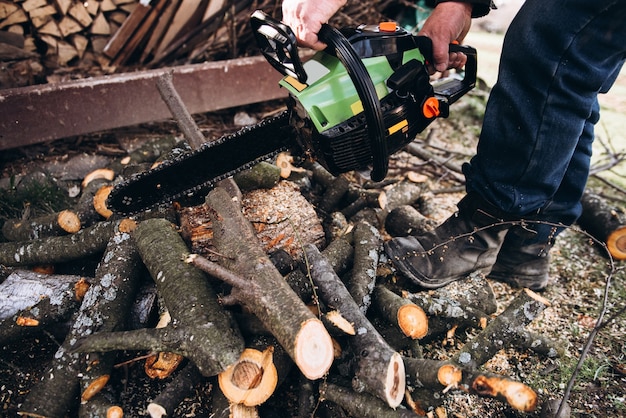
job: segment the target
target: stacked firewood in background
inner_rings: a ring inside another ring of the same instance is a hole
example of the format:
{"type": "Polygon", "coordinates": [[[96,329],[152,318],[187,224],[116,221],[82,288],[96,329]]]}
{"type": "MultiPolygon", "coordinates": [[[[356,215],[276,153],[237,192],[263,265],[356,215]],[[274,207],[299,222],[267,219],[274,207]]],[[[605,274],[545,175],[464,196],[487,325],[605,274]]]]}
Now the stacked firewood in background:
{"type": "MultiPolygon", "coordinates": [[[[0,60],[6,64],[0,75],[0,88],[21,86],[57,80],[61,75],[70,73],[73,78],[123,71],[140,67],[148,68],[232,58],[256,53],[249,25],[249,16],[256,9],[261,9],[280,19],[280,1],[266,0],[255,2],[246,0],[0,0],[0,60]]],[[[382,0],[364,3],[353,0],[334,18],[336,26],[378,22],[390,0],[382,0]]]]}

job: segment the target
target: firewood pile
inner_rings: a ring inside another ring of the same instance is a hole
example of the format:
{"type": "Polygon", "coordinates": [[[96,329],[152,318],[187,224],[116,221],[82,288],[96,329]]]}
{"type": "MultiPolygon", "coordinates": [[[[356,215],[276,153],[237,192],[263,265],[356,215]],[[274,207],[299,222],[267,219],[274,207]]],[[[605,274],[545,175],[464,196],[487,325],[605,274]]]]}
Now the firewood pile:
{"type": "MultiPolygon", "coordinates": [[[[249,16],[256,9],[262,9],[280,19],[280,3],[273,0],[254,2],[247,0],[153,0],[149,1],[127,0],[0,0],[0,60],[8,67],[0,73],[0,88],[15,87],[72,78],[149,68],[234,58],[257,53],[249,25],[249,16]]],[[[378,22],[389,1],[360,2],[352,0],[332,22],[339,26],[378,22]]]]}
{"type": "Polygon", "coordinates": [[[14,412],[33,417],[94,416],[192,416],[183,400],[192,397],[202,399],[205,416],[335,416],[374,417],[442,416],[446,394],[458,391],[499,400],[515,411],[535,411],[540,399],[535,389],[518,380],[486,371],[481,367],[503,348],[526,350],[539,357],[557,357],[562,351],[557,343],[526,328],[551,303],[536,293],[521,289],[510,303],[499,310],[490,284],[479,274],[436,291],[423,291],[394,274],[381,251],[381,243],[392,235],[414,234],[436,225],[429,210],[431,196],[423,178],[395,170],[389,182],[373,184],[354,175],[332,176],[317,163],[296,164],[286,153],[223,182],[197,202],[182,202],[124,219],[106,209],[106,198],[115,182],[145,168],[157,159],[182,150],[170,139],[148,144],[86,176],[74,204],[54,214],[4,222],[0,261],[3,267],[0,291],[5,302],[0,323],[1,345],[13,345],[40,338],[57,324],[70,321],[39,380],[26,390],[14,412]],[[160,389],[143,397],[127,380],[140,374],[160,389]],[[427,358],[422,349],[429,343],[451,348],[448,358],[427,358]]]}

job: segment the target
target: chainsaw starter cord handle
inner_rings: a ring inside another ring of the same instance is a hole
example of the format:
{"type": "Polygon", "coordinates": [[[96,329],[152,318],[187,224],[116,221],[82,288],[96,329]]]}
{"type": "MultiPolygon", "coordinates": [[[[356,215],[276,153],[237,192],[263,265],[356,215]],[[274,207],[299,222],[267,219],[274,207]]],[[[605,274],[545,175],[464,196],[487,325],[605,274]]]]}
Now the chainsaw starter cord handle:
{"type": "Polygon", "coordinates": [[[370,76],[362,61],[344,35],[327,24],[323,24],[318,34],[318,38],[329,46],[328,51],[333,54],[341,61],[352,81],[362,103],[367,126],[367,132],[373,160],[373,166],[370,176],[373,181],[380,181],[384,179],[388,170],[388,155],[383,115],[379,99],[370,76]]]}

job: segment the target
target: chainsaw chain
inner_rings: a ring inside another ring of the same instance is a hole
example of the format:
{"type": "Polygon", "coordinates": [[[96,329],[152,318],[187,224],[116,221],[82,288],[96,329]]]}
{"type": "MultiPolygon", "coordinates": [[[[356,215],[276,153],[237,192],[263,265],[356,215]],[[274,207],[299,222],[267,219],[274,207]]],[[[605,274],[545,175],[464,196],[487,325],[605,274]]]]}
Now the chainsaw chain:
{"type": "Polygon", "coordinates": [[[276,115],[265,119],[256,124],[245,127],[238,131],[202,145],[199,149],[184,153],[162,163],[150,170],[136,175],[116,185],[109,196],[107,204],[115,213],[126,215],[132,215],[169,204],[180,199],[187,199],[201,192],[206,192],[215,187],[216,183],[292,147],[295,143],[295,133],[289,125],[290,110],[286,110],[276,115]],[[228,149],[231,155],[219,155],[224,152],[221,148],[228,148],[237,141],[241,143],[237,150],[228,149]],[[220,166],[211,173],[211,166],[220,166]],[[241,161],[230,164],[231,160],[241,161]],[[235,150],[238,156],[232,154],[235,150]]]}

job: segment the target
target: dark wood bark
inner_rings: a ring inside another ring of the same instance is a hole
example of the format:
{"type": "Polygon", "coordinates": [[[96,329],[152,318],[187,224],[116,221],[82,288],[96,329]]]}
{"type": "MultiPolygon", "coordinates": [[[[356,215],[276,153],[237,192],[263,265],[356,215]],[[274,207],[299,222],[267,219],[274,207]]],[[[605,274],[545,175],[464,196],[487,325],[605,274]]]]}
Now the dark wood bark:
{"type": "Polygon", "coordinates": [[[147,407],[147,411],[151,418],[161,418],[165,416],[174,416],[173,413],[178,404],[186,397],[192,394],[196,386],[205,379],[195,365],[190,362],[182,369],[175,376],[168,384],[163,391],[150,402],[147,407]]]}
{"type": "Polygon", "coordinates": [[[325,383],[321,392],[322,399],[335,403],[343,408],[350,416],[366,418],[413,418],[421,416],[403,408],[392,409],[384,402],[378,398],[367,393],[358,393],[350,389],[331,383],[325,383]]]}
{"type": "Polygon", "coordinates": [[[393,408],[397,407],[403,399],[405,386],[405,379],[404,366],[400,355],[390,347],[365,316],[329,263],[320,253],[316,246],[306,245],[305,250],[312,279],[319,289],[319,293],[321,298],[329,308],[338,310],[356,329],[356,336],[350,337],[350,343],[354,348],[355,355],[358,359],[355,377],[364,390],[380,398],[393,408]]]}
{"type": "Polygon", "coordinates": [[[353,237],[355,245],[353,266],[347,286],[351,296],[357,303],[361,311],[366,314],[372,302],[372,294],[376,281],[376,274],[379,258],[379,252],[381,244],[381,238],[378,230],[366,222],[359,222],[354,226],[353,237]]]}
{"type": "Polygon", "coordinates": [[[402,205],[391,210],[385,219],[385,229],[390,235],[396,237],[400,236],[419,235],[431,230],[436,226],[436,222],[434,220],[427,218],[411,205],[402,205]]]}

